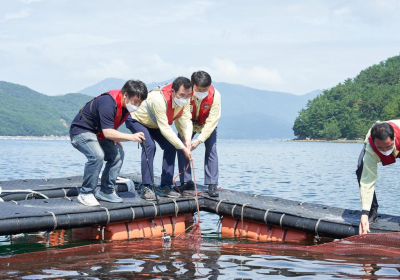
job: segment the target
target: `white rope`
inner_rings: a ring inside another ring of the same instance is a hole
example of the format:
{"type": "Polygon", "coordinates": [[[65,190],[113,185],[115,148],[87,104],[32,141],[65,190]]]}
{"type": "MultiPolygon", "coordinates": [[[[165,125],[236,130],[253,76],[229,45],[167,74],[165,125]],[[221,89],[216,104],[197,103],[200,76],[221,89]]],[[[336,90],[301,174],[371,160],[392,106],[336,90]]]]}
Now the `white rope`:
{"type": "Polygon", "coordinates": [[[244,207],[247,207],[245,206],[250,205],[250,203],[246,203],[242,205],[241,218],[241,231],[240,236],[242,236],[243,228],[243,217],[244,207]]]}
{"type": "Polygon", "coordinates": [[[285,215],[286,214],[282,214],[281,218],[280,219],[280,226],[282,229],[282,222],[285,215]]]}
{"type": "MultiPolygon", "coordinates": [[[[0,194],[1,196],[2,191],[2,187],[0,185],[0,194]]],[[[0,197],[0,202],[4,202],[4,200],[0,197]]]]}
{"type": "Polygon", "coordinates": [[[320,222],[322,219],[321,217],[320,220],[319,218],[315,226],[315,233],[318,238],[319,236],[318,231],[318,227],[320,222]]]}
{"type": "Polygon", "coordinates": [[[179,216],[178,215],[179,209],[179,207],[175,199],[170,198],[170,200],[172,200],[173,201],[175,206],[174,205],[175,209],[174,207],[175,213],[175,217],[179,216]]]}
{"type": "Polygon", "coordinates": [[[269,211],[272,209],[267,209],[265,214],[264,217],[264,221],[266,224],[267,226],[268,224],[267,218],[269,211]]]}
{"type": "Polygon", "coordinates": [[[55,213],[54,213],[50,211],[47,212],[50,213],[53,217],[54,221],[54,225],[53,232],[57,227],[57,221],[55,213]]]}
{"type": "Polygon", "coordinates": [[[68,201],[72,201],[72,199],[67,196],[67,193],[65,189],[63,187],[62,189],[64,192],[64,198],[70,200],[68,201]]]}
{"type": "Polygon", "coordinates": [[[110,215],[109,210],[105,207],[101,207],[99,208],[105,209],[105,210],[107,214],[107,223],[105,224],[109,224],[110,220],[110,215]]]}
{"type": "Polygon", "coordinates": [[[135,211],[133,207],[130,207],[130,208],[132,212],[132,220],[131,220],[132,222],[135,218],[135,211]]]}
{"type": "Polygon", "coordinates": [[[153,205],[155,210],[155,214],[154,218],[156,218],[158,213],[157,207],[156,207],[155,203],[151,202],[148,203],[154,204],[153,205]]]}
{"type": "Polygon", "coordinates": [[[216,211],[215,209],[216,213],[217,215],[218,213],[218,209],[220,205],[223,201],[226,201],[226,199],[221,199],[216,206],[216,211]]]}
{"type": "Polygon", "coordinates": [[[39,192],[31,190],[32,189],[24,189],[22,190],[2,190],[3,193],[25,193],[27,192],[31,194],[36,194],[43,197],[43,198],[48,199],[50,199],[47,196],[39,192]]]}
{"type": "Polygon", "coordinates": [[[235,204],[232,208],[232,209],[231,213],[233,218],[234,218],[234,209],[235,209],[237,205],[235,204]]]}

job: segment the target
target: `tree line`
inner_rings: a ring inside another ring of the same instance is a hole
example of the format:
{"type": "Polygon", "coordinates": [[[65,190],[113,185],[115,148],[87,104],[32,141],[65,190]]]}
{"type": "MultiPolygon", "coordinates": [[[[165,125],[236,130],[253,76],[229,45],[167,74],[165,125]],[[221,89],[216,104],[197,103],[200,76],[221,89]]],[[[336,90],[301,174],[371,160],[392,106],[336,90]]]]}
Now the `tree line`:
{"type": "Polygon", "coordinates": [[[301,110],[293,125],[294,134],[299,139],[325,139],[329,140],[342,138],[353,139],[364,138],[372,124],[378,120],[385,120],[396,119],[400,117],[400,55],[388,59],[370,67],[362,71],[353,79],[347,79],[333,88],[326,90],[321,94],[312,100],[308,101],[306,108],[301,110]]]}

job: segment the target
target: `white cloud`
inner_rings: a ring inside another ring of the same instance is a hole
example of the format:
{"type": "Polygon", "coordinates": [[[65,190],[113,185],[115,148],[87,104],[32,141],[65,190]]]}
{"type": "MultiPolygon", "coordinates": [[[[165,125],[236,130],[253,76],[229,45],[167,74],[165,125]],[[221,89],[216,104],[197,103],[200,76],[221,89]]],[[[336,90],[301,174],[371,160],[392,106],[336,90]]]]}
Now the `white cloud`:
{"type": "Polygon", "coordinates": [[[274,69],[269,69],[265,67],[260,66],[244,67],[237,66],[234,62],[230,60],[218,59],[214,59],[213,64],[210,70],[209,70],[214,80],[222,81],[232,83],[237,83],[257,88],[266,88],[269,86],[275,86],[283,84],[283,79],[278,71],[274,69]]]}
{"type": "MultiPolygon", "coordinates": [[[[172,5],[168,2],[164,2],[167,4],[161,8],[161,10],[157,16],[139,15],[138,18],[142,21],[146,22],[146,25],[150,25],[155,26],[162,24],[175,22],[198,21],[199,19],[202,20],[207,11],[214,6],[214,2],[201,0],[199,1],[194,1],[178,2],[179,4],[172,5]]],[[[207,18],[203,20],[208,20],[207,18]]]]}
{"type": "Polygon", "coordinates": [[[82,79],[88,78],[92,79],[96,79],[100,80],[111,77],[129,77],[132,72],[131,68],[121,59],[112,59],[111,61],[105,62],[100,62],[96,65],[91,65],[88,69],[81,71],[77,71],[72,73],[72,77],[82,79]]]}
{"type": "Polygon", "coordinates": [[[24,9],[16,13],[9,13],[5,15],[1,22],[5,22],[9,20],[18,19],[22,19],[27,17],[31,14],[31,10],[29,9],[24,9]]]}
{"type": "Polygon", "coordinates": [[[354,24],[355,20],[354,16],[351,9],[347,6],[343,6],[339,5],[335,1],[329,2],[324,2],[312,0],[311,1],[297,2],[293,5],[289,7],[288,11],[291,17],[299,21],[312,26],[324,26],[328,27],[341,26],[345,26],[354,24]]]}
{"type": "Polygon", "coordinates": [[[37,2],[41,2],[44,0],[22,0],[23,3],[27,3],[28,4],[37,2]]]}
{"type": "Polygon", "coordinates": [[[17,37],[15,35],[15,34],[12,35],[8,33],[0,32],[0,39],[9,39],[17,37]]]}

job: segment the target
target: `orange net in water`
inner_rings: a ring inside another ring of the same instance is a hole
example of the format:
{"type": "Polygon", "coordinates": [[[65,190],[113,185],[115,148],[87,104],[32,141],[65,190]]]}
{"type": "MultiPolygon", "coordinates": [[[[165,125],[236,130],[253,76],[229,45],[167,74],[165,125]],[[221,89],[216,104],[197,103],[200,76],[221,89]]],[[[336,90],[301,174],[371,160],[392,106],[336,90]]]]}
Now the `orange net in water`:
{"type": "Polygon", "coordinates": [[[357,235],[328,243],[306,246],[301,246],[294,244],[248,243],[237,243],[230,245],[231,248],[225,247],[226,250],[233,249],[237,252],[238,250],[243,253],[247,253],[276,254],[276,253],[286,255],[312,255],[317,256],[322,254],[324,259],[331,258],[337,258],[349,260],[357,259],[372,260],[391,263],[395,260],[396,263],[400,263],[400,233],[396,232],[391,233],[384,233],[357,235]]]}
{"type": "Polygon", "coordinates": [[[197,222],[187,228],[185,232],[182,233],[174,238],[180,240],[193,239],[196,243],[201,241],[201,230],[200,221],[201,223],[200,216],[200,212],[198,200],[198,194],[201,193],[197,189],[196,179],[195,174],[193,160],[190,160],[185,170],[175,176],[174,181],[175,189],[176,189],[183,195],[179,190],[176,183],[176,179],[183,173],[188,169],[190,164],[192,165],[193,179],[194,184],[195,188],[195,193],[193,194],[185,194],[185,196],[195,196],[196,203],[197,207],[197,222]]]}

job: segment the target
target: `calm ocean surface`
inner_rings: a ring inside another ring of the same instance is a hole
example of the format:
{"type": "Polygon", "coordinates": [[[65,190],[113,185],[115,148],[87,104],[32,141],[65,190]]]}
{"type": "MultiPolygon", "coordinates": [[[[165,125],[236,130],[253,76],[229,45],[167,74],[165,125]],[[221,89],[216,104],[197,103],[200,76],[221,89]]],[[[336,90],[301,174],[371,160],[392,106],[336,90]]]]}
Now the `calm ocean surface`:
{"type": "MultiPolygon", "coordinates": [[[[241,250],[237,249],[239,245],[245,245],[246,241],[220,239],[217,230],[218,216],[201,211],[203,240],[199,246],[194,246],[189,242],[175,242],[169,249],[164,248],[156,241],[132,241],[119,246],[105,245],[99,250],[99,242],[91,242],[93,247],[90,252],[75,250],[76,261],[72,261],[70,255],[60,256],[51,260],[32,256],[36,262],[27,261],[25,265],[11,265],[2,277],[11,278],[35,279],[50,278],[77,278],[94,279],[114,277],[131,279],[136,278],[147,279],[160,278],[171,279],[175,278],[222,279],[252,279],[296,277],[302,279],[358,278],[368,279],[361,262],[336,259],[326,259],[308,254],[288,255],[283,252],[241,250]]],[[[363,144],[351,143],[326,143],[290,142],[259,140],[219,140],[218,149],[220,164],[220,186],[224,188],[257,194],[360,210],[359,192],[355,174],[357,160],[363,144]]],[[[0,140],[0,181],[19,179],[49,178],[82,175],[85,157],[71,146],[68,140],[8,140],[0,140]]],[[[380,213],[399,215],[398,178],[391,174],[398,174],[400,165],[396,164],[384,168],[380,167],[377,194],[380,205],[380,213]]],[[[0,256],[4,256],[55,249],[45,247],[41,235],[14,236],[12,244],[8,237],[0,237],[0,256]]],[[[135,143],[123,143],[126,155],[121,173],[140,172],[140,151],[135,143]]],[[[397,271],[399,260],[392,263],[376,264],[379,268],[371,279],[384,278],[396,278],[400,275],[397,271]]],[[[204,146],[200,146],[194,153],[195,172],[198,183],[203,183],[204,146]]],[[[86,242],[73,242],[68,231],[64,235],[65,242],[59,248],[90,244],[86,242]]],[[[162,151],[158,148],[155,160],[155,175],[160,175],[162,151]]]]}

